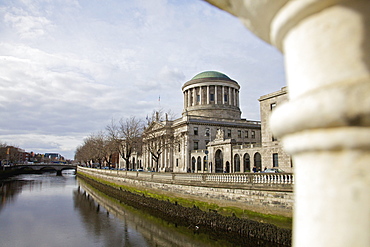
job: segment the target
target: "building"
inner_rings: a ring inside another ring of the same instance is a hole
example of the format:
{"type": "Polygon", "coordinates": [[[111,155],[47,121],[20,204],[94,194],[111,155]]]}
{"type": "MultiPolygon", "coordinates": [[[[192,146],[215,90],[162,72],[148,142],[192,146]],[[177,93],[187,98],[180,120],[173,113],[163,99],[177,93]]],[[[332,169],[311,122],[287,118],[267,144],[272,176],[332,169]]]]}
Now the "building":
{"type": "Polygon", "coordinates": [[[261,114],[263,118],[262,129],[260,121],[242,119],[239,104],[239,93],[240,87],[238,83],[222,73],[214,71],[207,71],[198,74],[184,84],[182,88],[184,103],[182,117],[172,121],[166,116],[164,121],[160,121],[159,116],[144,130],[142,155],[133,155],[132,160],[133,168],[141,168],[148,170],[178,172],[190,172],[201,173],[214,172],[219,173],[250,172],[255,165],[259,171],[266,167],[280,167],[290,172],[291,168],[290,157],[284,153],[278,141],[272,137],[265,123],[271,111],[268,107],[273,101],[275,105],[285,100],[286,90],[285,88],[280,91],[260,98],[261,106],[261,114]]]}
{"type": "Polygon", "coordinates": [[[280,141],[273,135],[271,130],[269,126],[269,120],[272,113],[275,108],[288,100],[288,94],[287,87],[283,87],[281,90],[262,96],[258,99],[260,103],[261,128],[262,134],[262,148],[261,152],[263,165],[267,167],[278,167],[288,172],[293,172],[293,163],[290,155],[286,153],[282,146],[280,141]]]}

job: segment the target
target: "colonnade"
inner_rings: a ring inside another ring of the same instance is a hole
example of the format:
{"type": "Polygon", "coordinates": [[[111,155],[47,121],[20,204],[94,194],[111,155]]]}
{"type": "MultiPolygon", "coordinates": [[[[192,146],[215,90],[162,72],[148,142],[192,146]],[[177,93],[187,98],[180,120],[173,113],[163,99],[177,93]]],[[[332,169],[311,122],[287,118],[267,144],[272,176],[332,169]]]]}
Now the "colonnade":
{"type": "Polygon", "coordinates": [[[239,89],[234,87],[222,85],[203,85],[201,86],[188,87],[183,91],[184,99],[184,108],[199,105],[207,105],[214,104],[229,105],[239,107],[239,89]]]}

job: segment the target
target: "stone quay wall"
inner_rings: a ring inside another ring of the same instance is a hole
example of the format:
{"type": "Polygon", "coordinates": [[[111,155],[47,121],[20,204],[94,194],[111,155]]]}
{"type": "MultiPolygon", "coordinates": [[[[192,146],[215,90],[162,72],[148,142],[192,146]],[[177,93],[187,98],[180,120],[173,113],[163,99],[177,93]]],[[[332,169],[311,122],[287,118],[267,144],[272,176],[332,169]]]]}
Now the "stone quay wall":
{"type": "Polygon", "coordinates": [[[80,167],[78,167],[78,173],[81,173],[120,185],[124,185],[130,187],[172,197],[177,197],[206,202],[215,204],[221,207],[234,207],[246,210],[267,214],[279,215],[291,218],[294,204],[292,187],[294,182],[294,177],[290,174],[259,174],[255,173],[241,174],[204,174],[182,173],[157,173],[126,171],[108,170],[80,167]],[[208,180],[219,180],[217,181],[206,181],[208,180]],[[235,180],[240,182],[229,182],[235,180]],[[207,178],[212,175],[214,178],[207,178]],[[285,179],[280,177],[285,175],[285,179]]]}

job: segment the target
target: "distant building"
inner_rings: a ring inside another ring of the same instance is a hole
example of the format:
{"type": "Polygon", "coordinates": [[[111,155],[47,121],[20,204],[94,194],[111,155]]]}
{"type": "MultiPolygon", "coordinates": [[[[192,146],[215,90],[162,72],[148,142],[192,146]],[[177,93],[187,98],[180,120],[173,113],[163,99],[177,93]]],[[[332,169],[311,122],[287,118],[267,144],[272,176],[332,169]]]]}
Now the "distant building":
{"type": "Polygon", "coordinates": [[[47,161],[52,161],[50,162],[57,161],[63,161],[64,159],[65,158],[58,153],[45,153],[44,156],[44,160],[47,161]]]}

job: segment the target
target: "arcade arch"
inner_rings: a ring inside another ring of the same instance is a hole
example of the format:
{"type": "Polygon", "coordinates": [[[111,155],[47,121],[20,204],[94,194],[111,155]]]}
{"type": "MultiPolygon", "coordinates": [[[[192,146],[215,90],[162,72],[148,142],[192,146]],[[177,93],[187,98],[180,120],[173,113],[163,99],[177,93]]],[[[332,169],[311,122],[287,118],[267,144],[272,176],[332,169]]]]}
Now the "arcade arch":
{"type": "Polygon", "coordinates": [[[250,156],[248,153],[245,153],[243,159],[243,164],[244,172],[249,172],[251,171],[250,156]]]}
{"type": "Polygon", "coordinates": [[[257,151],[254,155],[254,166],[256,166],[257,170],[257,171],[261,171],[262,169],[261,154],[258,152],[257,151]]]}
{"type": "Polygon", "coordinates": [[[215,154],[215,172],[218,173],[222,173],[223,171],[223,154],[221,150],[219,149],[218,149],[215,154]]]}
{"type": "Polygon", "coordinates": [[[234,170],[233,172],[240,172],[240,158],[239,154],[235,154],[234,159],[234,167],[233,171],[234,170]]]}

